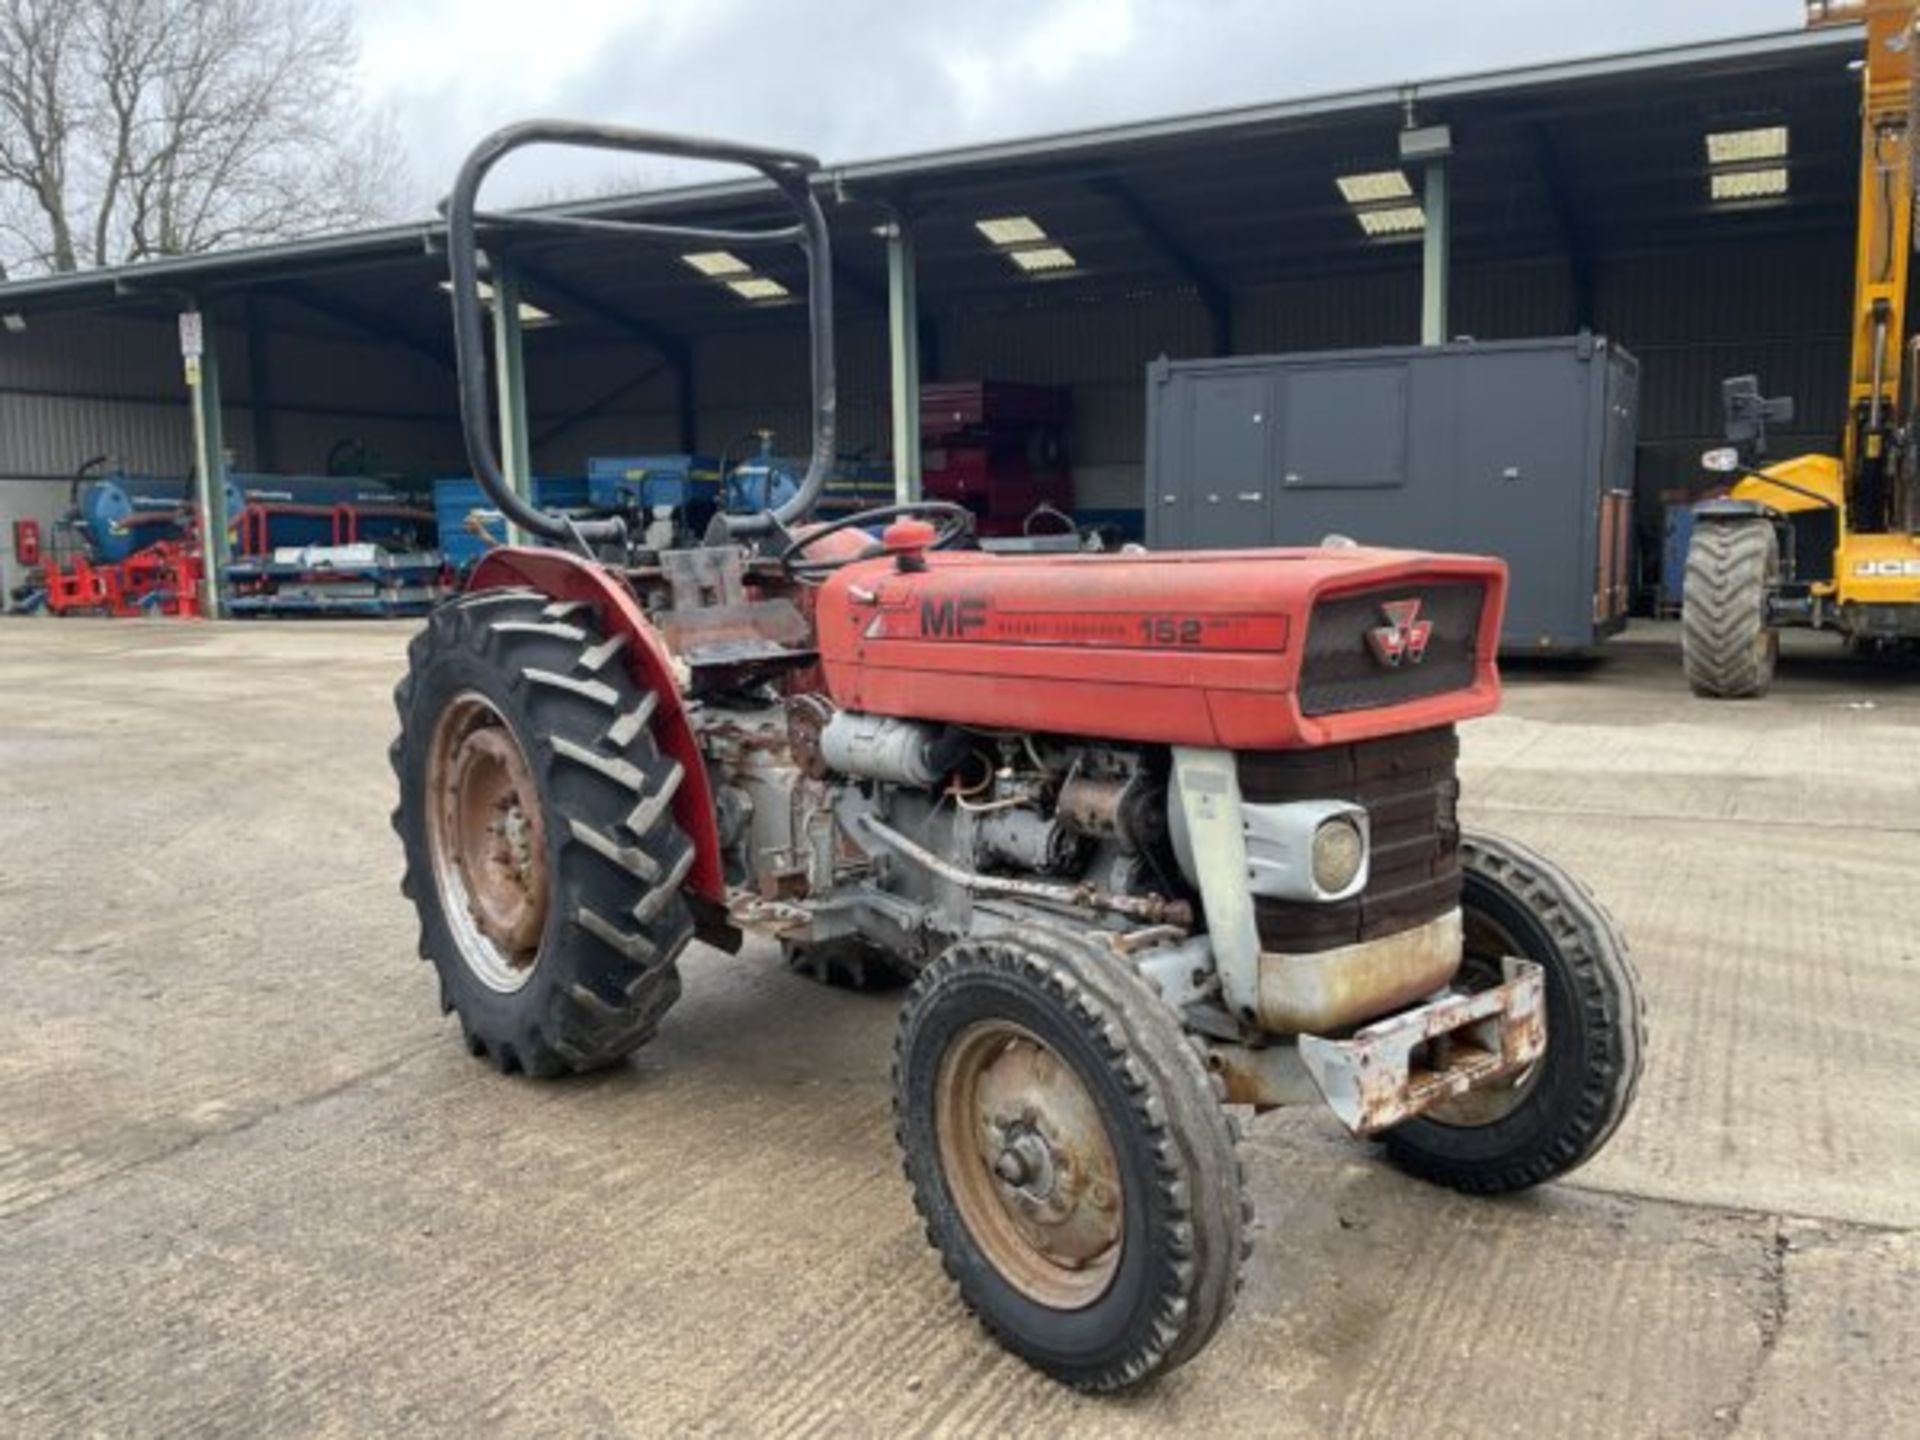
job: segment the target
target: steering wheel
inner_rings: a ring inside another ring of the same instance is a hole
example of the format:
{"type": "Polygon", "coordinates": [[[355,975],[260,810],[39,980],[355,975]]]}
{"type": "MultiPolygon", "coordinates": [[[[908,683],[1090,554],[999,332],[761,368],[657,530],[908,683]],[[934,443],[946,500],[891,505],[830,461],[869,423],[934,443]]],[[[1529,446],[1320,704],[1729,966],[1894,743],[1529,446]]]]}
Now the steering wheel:
{"type": "Polygon", "coordinates": [[[966,506],[944,501],[920,501],[863,510],[827,523],[790,542],[782,552],[779,560],[788,577],[798,583],[815,583],[843,566],[887,553],[878,541],[857,554],[820,560],[801,560],[801,554],[831,534],[909,516],[921,516],[936,521],[936,535],[929,549],[949,549],[973,533],[974,515],[966,506]]]}

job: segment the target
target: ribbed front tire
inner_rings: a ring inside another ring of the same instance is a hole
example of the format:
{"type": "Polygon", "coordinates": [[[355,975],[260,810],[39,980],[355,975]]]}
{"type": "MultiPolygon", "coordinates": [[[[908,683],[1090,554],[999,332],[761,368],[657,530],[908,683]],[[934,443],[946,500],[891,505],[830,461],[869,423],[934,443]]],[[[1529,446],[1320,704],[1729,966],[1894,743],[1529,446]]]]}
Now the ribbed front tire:
{"type": "Polygon", "coordinates": [[[1546,993],[1546,1051],[1512,1081],[1467,1092],[1384,1134],[1385,1153],[1404,1171],[1472,1194],[1503,1194],[1545,1183],[1586,1163],[1607,1143],[1631,1107],[1642,1069],[1647,1036],[1639,983],[1625,940],[1598,901],[1569,874],[1531,848],[1506,838],[1468,833],[1462,841],[1466,958],[1457,985],[1469,989],[1499,982],[1501,956],[1529,960],[1543,967],[1546,993]]]}
{"type": "Polygon", "coordinates": [[[959,941],[922,973],[909,996],[896,1041],[895,1128],[916,1206],[965,1303],[1004,1346],[1056,1379],[1093,1392],[1132,1386],[1186,1362],[1203,1349],[1233,1309],[1245,1256],[1248,1213],[1234,1127],[1209,1075],[1173,1013],[1124,961],[1064,937],[1032,933],[959,941]]]}
{"type": "Polygon", "coordinates": [[[603,636],[585,604],[553,603],[528,590],[471,594],[436,611],[409,647],[409,669],[394,693],[402,729],[390,750],[401,798],[392,820],[405,850],[404,890],[421,920],[420,953],[438,972],[442,1009],[457,1013],[468,1048],[506,1071],[545,1076],[608,1066],[644,1043],[681,992],[676,962],[694,927],[680,887],[694,860],[693,846],[671,814],[682,768],[658,749],[649,726],[658,700],[635,683],[624,659],[625,640],[603,636]]]}

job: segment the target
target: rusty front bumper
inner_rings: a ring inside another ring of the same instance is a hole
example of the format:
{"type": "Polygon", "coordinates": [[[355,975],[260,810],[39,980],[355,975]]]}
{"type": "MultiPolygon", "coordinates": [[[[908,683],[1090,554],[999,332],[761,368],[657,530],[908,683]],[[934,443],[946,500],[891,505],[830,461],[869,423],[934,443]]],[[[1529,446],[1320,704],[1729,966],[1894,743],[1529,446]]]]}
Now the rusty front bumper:
{"type": "Polygon", "coordinates": [[[1531,961],[1503,959],[1504,983],[1485,991],[1446,997],[1368,1025],[1343,1041],[1303,1035],[1297,1041],[1299,1058],[1329,1107],[1354,1134],[1364,1136],[1386,1130],[1470,1089],[1518,1075],[1544,1052],[1547,1038],[1543,970],[1531,961]]]}

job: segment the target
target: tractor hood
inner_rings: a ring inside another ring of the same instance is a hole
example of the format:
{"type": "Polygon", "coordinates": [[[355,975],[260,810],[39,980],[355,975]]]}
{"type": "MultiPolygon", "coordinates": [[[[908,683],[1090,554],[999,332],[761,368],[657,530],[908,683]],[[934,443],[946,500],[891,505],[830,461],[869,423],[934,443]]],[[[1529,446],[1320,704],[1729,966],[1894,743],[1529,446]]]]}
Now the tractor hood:
{"type": "Polygon", "coordinates": [[[1497,559],[1351,547],[1065,556],[933,553],[918,570],[889,557],[849,565],[822,586],[817,609],[818,644],[830,694],[841,707],[900,717],[1152,743],[1255,749],[1325,745],[1445,724],[1487,713],[1498,706],[1497,650],[1507,571],[1497,559]]]}

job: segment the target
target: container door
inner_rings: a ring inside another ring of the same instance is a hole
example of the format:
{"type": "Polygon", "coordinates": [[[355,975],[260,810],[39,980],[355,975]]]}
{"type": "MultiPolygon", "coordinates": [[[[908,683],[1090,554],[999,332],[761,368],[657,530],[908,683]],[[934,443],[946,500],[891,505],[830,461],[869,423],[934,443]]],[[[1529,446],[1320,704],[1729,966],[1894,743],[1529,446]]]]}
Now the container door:
{"type": "Polygon", "coordinates": [[[1414,383],[1412,361],[1393,358],[1367,361],[1305,362],[1288,367],[1282,378],[1279,485],[1274,514],[1276,544],[1315,546],[1334,533],[1372,545],[1436,545],[1435,524],[1445,525],[1449,508],[1439,487],[1421,483],[1432,476],[1410,467],[1409,427],[1414,383]]]}
{"type": "Polygon", "coordinates": [[[1455,363],[1458,391],[1456,549],[1501,557],[1509,566],[1509,593],[1502,647],[1507,652],[1581,647],[1592,643],[1595,555],[1589,547],[1594,519],[1595,478],[1583,473],[1594,453],[1586,442],[1592,365],[1577,360],[1571,350],[1488,351],[1455,363]]]}
{"type": "Polygon", "coordinates": [[[1190,466],[1186,475],[1162,478],[1162,491],[1175,489],[1164,481],[1176,479],[1184,512],[1186,544],[1197,549],[1253,548],[1270,544],[1269,525],[1272,415],[1270,411],[1271,383],[1268,375],[1195,375],[1191,390],[1190,466]]]}

